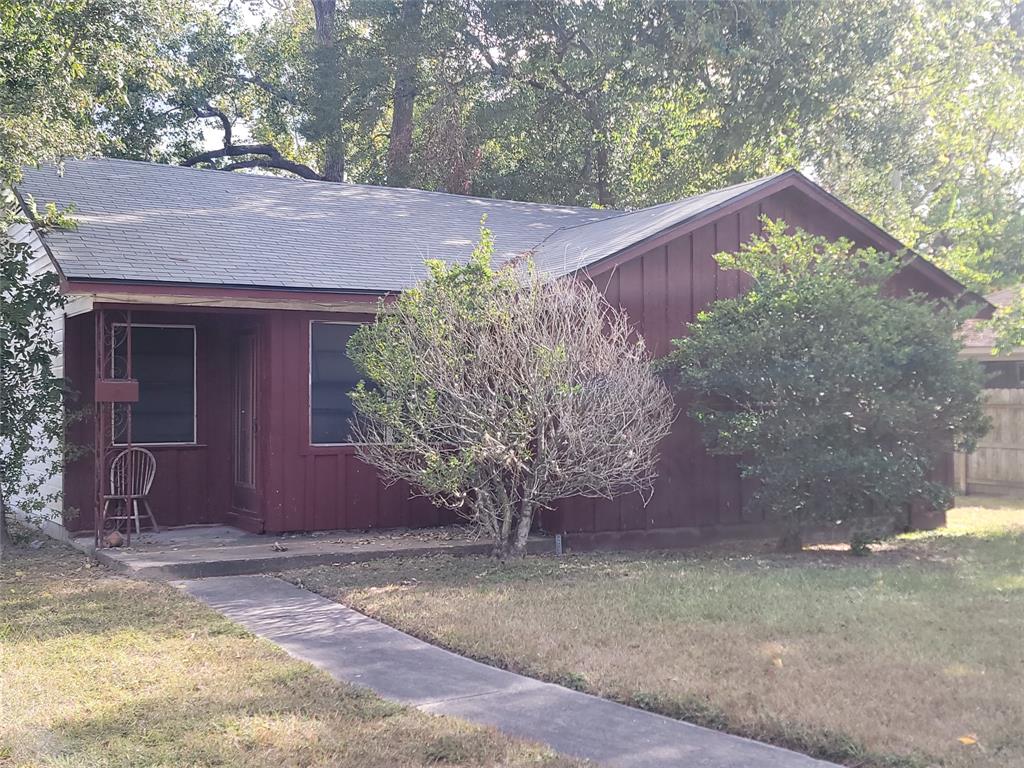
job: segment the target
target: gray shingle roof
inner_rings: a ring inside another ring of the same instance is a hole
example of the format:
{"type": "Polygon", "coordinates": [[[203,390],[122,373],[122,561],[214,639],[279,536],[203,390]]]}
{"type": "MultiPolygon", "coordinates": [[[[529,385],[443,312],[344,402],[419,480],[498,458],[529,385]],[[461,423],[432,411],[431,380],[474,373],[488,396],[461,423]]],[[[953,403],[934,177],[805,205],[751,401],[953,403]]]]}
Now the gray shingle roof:
{"type": "Polygon", "coordinates": [[[552,274],[566,274],[601,260],[659,233],[671,226],[677,225],[757,189],[789,171],[672,202],[630,212],[620,212],[596,222],[573,226],[565,226],[554,232],[534,250],[534,259],[539,269],[552,274]]]}
{"type": "Polygon", "coordinates": [[[630,213],[477,198],[416,190],[304,181],[111,159],[68,160],[62,177],[53,166],[26,170],[18,192],[33,197],[40,208],[48,202],[75,206],[76,231],[50,231],[42,237],[67,278],[80,279],[348,291],[383,292],[404,289],[424,276],[423,260],[465,261],[477,240],[482,215],[495,236],[497,258],[503,260],[534,249],[540,269],[559,274],[584,266],[766,183],[765,179],[630,213]]]}

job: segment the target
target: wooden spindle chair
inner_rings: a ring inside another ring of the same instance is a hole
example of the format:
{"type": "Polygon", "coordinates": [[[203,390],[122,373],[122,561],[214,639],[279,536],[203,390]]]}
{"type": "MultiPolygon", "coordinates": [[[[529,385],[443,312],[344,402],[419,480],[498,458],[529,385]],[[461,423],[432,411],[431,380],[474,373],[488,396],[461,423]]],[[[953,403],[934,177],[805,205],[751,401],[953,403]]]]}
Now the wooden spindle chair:
{"type": "Polygon", "coordinates": [[[144,510],[144,515],[148,517],[154,531],[160,531],[148,501],[148,495],[155,476],[157,463],[153,453],[143,448],[133,447],[122,452],[111,462],[110,477],[110,493],[104,496],[104,519],[115,521],[115,527],[119,527],[119,521],[125,520],[129,526],[134,519],[136,533],[141,533],[140,518],[140,502],[144,510]],[[123,506],[123,514],[107,515],[110,505],[116,503],[123,506]]]}

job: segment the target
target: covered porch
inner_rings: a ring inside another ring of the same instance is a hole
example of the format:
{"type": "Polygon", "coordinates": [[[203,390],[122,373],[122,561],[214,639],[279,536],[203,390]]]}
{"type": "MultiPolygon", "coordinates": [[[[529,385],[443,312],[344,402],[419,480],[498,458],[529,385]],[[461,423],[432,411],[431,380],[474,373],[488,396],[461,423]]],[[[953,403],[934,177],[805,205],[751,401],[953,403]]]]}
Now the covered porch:
{"type": "MultiPolygon", "coordinates": [[[[261,346],[265,345],[265,317],[258,312],[184,307],[101,305],[67,318],[65,333],[66,376],[76,398],[77,418],[69,427],[69,439],[78,454],[66,470],[64,495],[66,526],[73,530],[98,532],[115,527],[113,518],[135,513],[126,499],[111,498],[124,490],[117,485],[143,485],[145,478],[112,478],[112,468],[133,450],[141,461],[132,468],[137,475],[150,462],[154,473],[145,499],[159,528],[201,524],[227,524],[258,534],[264,527],[260,466],[263,452],[259,443],[261,346]]],[[[154,528],[143,510],[141,528],[154,528]]]]}
{"type": "Polygon", "coordinates": [[[137,528],[132,507],[116,480],[138,482],[138,477],[123,479],[112,469],[130,450],[155,469],[146,499],[158,528],[223,524],[252,534],[435,526],[455,522],[456,514],[435,508],[424,498],[412,498],[407,485],[383,486],[373,468],[363,464],[347,435],[351,408],[347,394],[359,378],[344,352],[348,338],[358,325],[372,317],[370,299],[310,301],[265,296],[224,299],[220,290],[218,298],[162,296],[95,297],[70,303],[64,338],[66,375],[77,396],[71,410],[80,413],[67,432],[78,453],[64,474],[65,527],[74,533],[92,532],[97,543],[115,526],[125,535],[154,528],[142,505],[137,528]]]}

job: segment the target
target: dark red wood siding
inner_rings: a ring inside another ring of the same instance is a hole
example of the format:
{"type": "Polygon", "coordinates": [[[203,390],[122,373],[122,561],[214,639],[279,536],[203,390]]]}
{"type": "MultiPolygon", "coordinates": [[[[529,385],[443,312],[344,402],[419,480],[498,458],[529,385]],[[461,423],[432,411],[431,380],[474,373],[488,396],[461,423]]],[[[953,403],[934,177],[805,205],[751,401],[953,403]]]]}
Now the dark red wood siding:
{"type": "Polygon", "coordinates": [[[359,459],[353,446],[313,446],[309,439],[309,331],[312,320],[366,320],[365,316],[348,316],[331,313],[276,311],[269,313],[269,382],[263,394],[267,412],[266,430],[262,437],[270,456],[266,485],[265,528],[271,532],[314,530],[429,526],[454,521],[454,513],[439,509],[423,498],[412,498],[407,485],[397,484],[388,487],[381,483],[375,471],[359,459]]]}

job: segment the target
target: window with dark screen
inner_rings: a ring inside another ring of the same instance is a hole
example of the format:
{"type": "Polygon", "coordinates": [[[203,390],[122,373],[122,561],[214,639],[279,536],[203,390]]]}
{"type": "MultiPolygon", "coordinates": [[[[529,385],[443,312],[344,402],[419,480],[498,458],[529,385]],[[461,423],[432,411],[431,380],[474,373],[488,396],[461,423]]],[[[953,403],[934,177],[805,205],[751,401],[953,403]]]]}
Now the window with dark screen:
{"type": "MultiPolygon", "coordinates": [[[[139,382],[139,400],[131,406],[131,442],[138,444],[194,443],[196,439],[195,378],[195,328],[191,326],[162,326],[132,325],[131,330],[131,376],[139,382]]],[[[127,340],[122,333],[115,348],[114,376],[119,379],[126,375],[127,340]]],[[[126,421],[122,404],[115,412],[115,443],[126,443],[126,421]]]]}
{"type": "Polygon", "coordinates": [[[328,322],[312,322],[311,327],[310,352],[310,440],[312,444],[342,444],[350,442],[350,421],[354,412],[349,392],[354,389],[360,378],[354,365],[347,355],[347,343],[359,325],[328,322]]]}
{"type": "Polygon", "coordinates": [[[1024,388],[1024,362],[1010,361],[986,361],[981,363],[985,375],[984,387],[990,389],[1012,388],[1013,389],[1024,388]]]}

